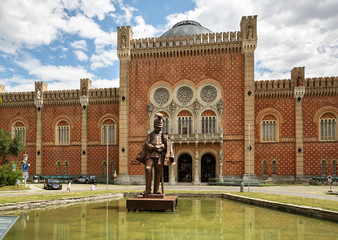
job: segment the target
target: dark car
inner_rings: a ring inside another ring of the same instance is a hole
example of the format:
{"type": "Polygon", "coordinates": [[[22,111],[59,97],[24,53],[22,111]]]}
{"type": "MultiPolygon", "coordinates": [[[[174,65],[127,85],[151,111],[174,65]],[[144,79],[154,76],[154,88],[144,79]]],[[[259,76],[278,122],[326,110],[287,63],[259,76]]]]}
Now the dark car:
{"type": "Polygon", "coordinates": [[[77,178],[73,181],[76,183],[96,183],[96,177],[94,176],[81,176],[77,178]]]}
{"type": "Polygon", "coordinates": [[[44,185],[44,189],[49,190],[49,189],[54,190],[60,190],[62,189],[62,185],[60,180],[59,179],[55,179],[49,178],[51,179],[45,179],[44,185]]]}

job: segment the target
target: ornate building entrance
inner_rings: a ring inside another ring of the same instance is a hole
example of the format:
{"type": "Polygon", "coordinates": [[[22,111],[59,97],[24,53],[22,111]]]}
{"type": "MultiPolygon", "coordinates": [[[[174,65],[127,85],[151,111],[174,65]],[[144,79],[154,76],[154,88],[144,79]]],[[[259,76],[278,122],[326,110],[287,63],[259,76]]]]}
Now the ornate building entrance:
{"type": "Polygon", "coordinates": [[[215,162],[216,162],[214,156],[210,154],[206,154],[202,156],[201,163],[201,182],[208,182],[209,180],[209,178],[215,178],[216,167],[215,162]]]}
{"type": "Polygon", "coordinates": [[[192,182],[192,157],[188,154],[184,154],[180,156],[178,160],[178,182],[192,182]]]}

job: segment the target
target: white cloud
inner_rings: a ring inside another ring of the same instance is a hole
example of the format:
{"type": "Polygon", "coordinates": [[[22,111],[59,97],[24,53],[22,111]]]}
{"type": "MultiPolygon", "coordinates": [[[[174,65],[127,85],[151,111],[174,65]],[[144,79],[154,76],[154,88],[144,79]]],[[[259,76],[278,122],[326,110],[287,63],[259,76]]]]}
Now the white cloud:
{"type": "Polygon", "coordinates": [[[18,48],[24,47],[32,48],[41,45],[47,45],[53,41],[57,36],[58,28],[64,24],[64,16],[63,11],[60,7],[59,2],[51,0],[46,1],[42,0],[32,1],[10,0],[1,0],[0,15],[0,50],[6,53],[14,54],[18,48]]]}
{"type": "Polygon", "coordinates": [[[151,25],[145,23],[145,21],[142,16],[136,16],[134,19],[136,23],[136,25],[132,26],[133,36],[133,38],[137,39],[138,38],[143,38],[155,36],[160,30],[151,25]]]}
{"type": "Polygon", "coordinates": [[[111,2],[110,0],[82,0],[80,4],[80,7],[83,11],[87,17],[92,18],[96,16],[99,20],[104,20],[105,16],[110,12],[116,11],[114,6],[111,2]]]}
{"type": "Polygon", "coordinates": [[[111,66],[115,63],[114,62],[118,60],[117,56],[117,52],[116,49],[112,49],[108,51],[103,51],[98,54],[93,54],[91,58],[91,63],[92,61],[91,68],[93,70],[95,70],[99,68],[111,66]]]}
{"type": "Polygon", "coordinates": [[[125,13],[123,14],[115,13],[111,13],[110,16],[114,18],[116,22],[117,25],[130,25],[133,17],[133,13],[139,10],[131,6],[127,5],[126,5],[122,2],[124,1],[118,0],[119,8],[125,13]]]}
{"type": "Polygon", "coordinates": [[[88,56],[82,51],[76,50],[78,51],[74,51],[74,54],[78,57],[76,58],[80,61],[84,61],[88,60],[88,56]]]}
{"type": "Polygon", "coordinates": [[[82,50],[87,51],[87,42],[84,40],[78,40],[80,41],[75,41],[71,43],[71,45],[73,48],[82,50]]]}
{"type": "MultiPolygon", "coordinates": [[[[245,0],[240,1],[220,0],[195,0],[196,5],[195,9],[188,11],[189,19],[197,21],[207,28],[214,32],[240,31],[241,16],[258,15],[258,45],[255,52],[256,70],[256,79],[286,78],[290,78],[290,72],[293,67],[305,66],[306,77],[325,76],[330,76],[337,75],[338,63],[337,59],[338,55],[338,19],[337,15],[338,1],[331,1],[327,0],[321,1],[311,0],[303,1],[283,0],[285,1],[245,0]]],[[[187,12],[167,16],[168,23],[165,28],[169,29],[178,21],[186,20],[187,12]]]]}
{"type": "Polygon", "coordinates": [[[0,78],[0,83],[5,86],[5,92],[16,92],[29,91],[33,91],[34,89],[34,81],[38,81],[37,80],[25,78],[21,76],[17,75],[14,75],[10,78],[0,78]]]}
{"type": "Polygon", "coordinates": [[[116,79],[111,80],[105,79],[100,79],[94,80],[92,84],[93,88],[100,88],[115,87],[119,87],[119,80],[118,78],[116,79]]]}
{"type": "Polygon", "coordinates": [[[0,72],[5,72],[6,70],[6,68],[2,66],[0,66],[0,72]]]}

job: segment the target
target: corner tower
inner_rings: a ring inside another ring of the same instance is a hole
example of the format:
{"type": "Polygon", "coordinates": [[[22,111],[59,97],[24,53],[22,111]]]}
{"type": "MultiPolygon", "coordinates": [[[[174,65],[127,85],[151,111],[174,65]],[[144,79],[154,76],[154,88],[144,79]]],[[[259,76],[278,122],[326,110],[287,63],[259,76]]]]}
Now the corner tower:
{"type": "Polygon", "coordinates": [[[117,178],[117,183],[122,184],[130,184],[130,177],[128,171],[128,157],[129,149],[128,145],[129,131],[129,64],[131,59],[130,52],[130,42],[133,37],[133,33],[129,25],[125,27],[118,27],[117,30],[117,54],[120,60],[120,76],[119,99],[119,162],[119,174],[117,178]]]}
{"type": "Polygon", "coordinates": [[[244,139],[245,165],[245,169],[244,179],[249,175],[255,175],[254,156],[255,156],[254,139],[254,125],[255,127],[254,118],[254,102],[255,98],[254,75],[254,52],[256,48],[257,42],[257,15],[253,16],[243,16],[241,20],[240,26],[242,35],[242,52],[244,55],[244,139]]]}

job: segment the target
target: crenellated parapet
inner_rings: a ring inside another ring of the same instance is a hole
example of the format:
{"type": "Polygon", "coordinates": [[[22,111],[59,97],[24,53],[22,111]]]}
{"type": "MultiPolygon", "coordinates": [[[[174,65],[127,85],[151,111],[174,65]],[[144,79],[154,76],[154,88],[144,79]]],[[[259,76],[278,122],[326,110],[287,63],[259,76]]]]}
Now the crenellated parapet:
{"type": "Polygon", "coordinates": [[[338,77],[321,77],[319,78],[305,78],[300,85],[299,82],[299,78],[290,79],[274,80],[265,80],[255,81],[255,94],[256,98],[284,97],[293,97],[294,93],[294,88],[302,86],[305,87],[305,97],[318,96],[338,96],[338,77]]]}
{"type": "Polygon", "coordinates": [[[6,108],[7,107],[24,107],[33,106],[34,104],[34,92],[3,92],[5,93],[0,93],[0,97],[2,100],[2,107],[6,108]]]}
{"type": "MultiPolygon", "coordinates": [[[[76,105],[80,105],[80,98],[84,91],[79,89],[72,90],[62,90],[44,91],[40,96],[35,92],[12,92],[0,93],[0,98],[2,98],[2,107],[6,108],[7,107],[25,107],[34,106],[42,108],[42,106],[57,106],[76,105]]],[[[119,91],[118,88],[101,88],[99,89],[89,89],[88,93],[89,102],[94,104],[99,103],[110,103],[117,104],[118,102],[119,91]]]]}

